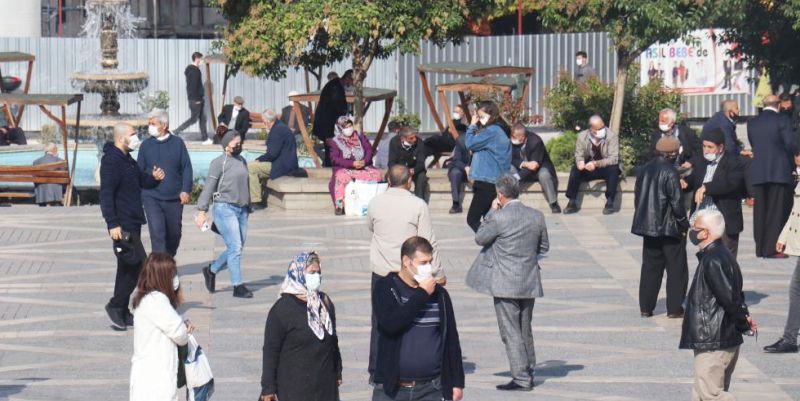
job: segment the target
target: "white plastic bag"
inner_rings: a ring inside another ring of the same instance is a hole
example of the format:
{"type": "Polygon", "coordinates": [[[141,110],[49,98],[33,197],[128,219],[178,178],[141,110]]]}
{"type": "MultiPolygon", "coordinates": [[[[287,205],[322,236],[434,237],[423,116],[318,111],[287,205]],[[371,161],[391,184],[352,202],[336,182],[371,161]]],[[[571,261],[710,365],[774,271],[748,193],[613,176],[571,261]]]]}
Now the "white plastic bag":
{"type": "Polygon", "coordinates": [[[345,213],[348,216],[366,216],[369,203],[374,197],[385,192],[388,188],[388,184],[369,181],[356,180],[351,182],[346,186],[344,203],[345,213]]]}
{"type": "Polygon", "coordinates": [[[185,369],[187,385],[190,388],[195,388],[200,387],[208,383],[214,378],[207,358],[201,347],[199,345],[193,335],[190,334],[188,344],[188,353],[185,362],[185,369]]]}

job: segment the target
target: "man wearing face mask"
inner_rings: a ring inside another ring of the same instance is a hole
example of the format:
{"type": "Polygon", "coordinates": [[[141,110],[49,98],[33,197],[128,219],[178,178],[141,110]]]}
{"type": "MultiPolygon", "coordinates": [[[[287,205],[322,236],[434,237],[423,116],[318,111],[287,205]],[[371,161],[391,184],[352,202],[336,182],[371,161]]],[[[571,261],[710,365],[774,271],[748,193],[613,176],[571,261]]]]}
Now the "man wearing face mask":
{"type": "Polygon", "coordinates": [[[512,166],[515,170],[522,186],[526,188],[535,182],[539,182],[552,213],[556,214],[562,212],[557,200],[558,181],[555,169],[543,140],[535,132],[529,132],[523,124],[517,122],[512,129],[511,139],[512,147],[512,166]]]}
{"type": "Polygon", "coordinates": [[[696,158],[702,154],[700,141],[697,135],[688,126],[676,124],[677,114],[675,110],[669,108],[665,108],[659,112],[658,121],[658,128],[651,136],[651,157],[657,157],[656,143],[663,137],[673,137],[679,140],[680,146],[678,152],[678,156],[675,160],[675,165],[680,171],[691,169],[696,158]]]}
{"type": "Polygon", "coordinates": [[[180,137],[170,134],[168,129],[169,117],[167,111],[156,109],[149,114],[148,133],[150,137],[143,142],[138,153],[137,164],[143,173],[151,172],[155,167],[165,170],[166,177],[157,188],[143,190],[142,200],[147,218],[151,242],[152,252],[164,252],[175,258],[181,239],[183,206],[190,202],[193,183],[193,173],[190,157],[184,142],[180,137]]]}
{"type": "MultiPolygon", "coordinates": [[[[242,139],[242,143],[246,139],[246,135],[250,127],[250,113],[244,106],[244,99],[240,96],[235,96],[233,104],[225,105],[218,117],[219,125],[225,127],[224,133],[230,128],[239,133],[242,139]]],[[[219,137],[215,137],[215,143],[219,143],[219,137]]]]}
{"type": "Polygon", "coordinates": [[[659,139],[656,148],[657,156],[639,169],[635,185],[634,200],[635,208],[631,232],[643,237],[642,262],[640,277],[639,298],[641,316],[647,318],[652,317],[660,291],[663,273],[667,271],[667,313],[669,318],[682,318],[684,312],[681,305],[688,285],[688,266],[684,238],[686,231],[689,227],[681,192],[680,178],[674,165],[679,153],[680,143],[676,138],[667,136],[659,139]]]}
{"type": "Polygon", "coordinates": [[[414,194],[419,198],[427,201],[428,195],[428,184],[427,173],[425,163],[426,154],[424,145],[418,144],[417,132],[414,128],[408,127],[402,127],[398,135],[390,140],[389,151],[388,166],[391,167],[398,164],[406,166],[411,172],[414,184],[414,194]]]}
{"type": "Polygon", "coordinates": [[[683,322],[679,349],[693,349],[695,370],[692,400],[735,400],[729,391],[732,375],[737,363],[740,346],[743,342],[742,333],[752,335],[757,329],[757,325],[750,316],[745,300],[742,275],[738,264],[721,240],[725,230],[724,218],[718,211],[707,209],[698,212],[689,235],[691,242],[699,247],[698,264],[691,287],[686,299],[686,314],[683,322]]]}
{"type": "Polygon", "coordinates": [[[467,121],[462,105],[456,105],[453,110],[452,115],[452,125],[455,129],[455,133],[451,132],[449,124],[439,135],[433,135],[425,139],[424,143],[426,150],[426,156],[432,156],[443,153],[453,152],[460,134],[466,131],[467,127],[467,121]]]}
{"type": "MultiPolygon", "coordinates": [[[[293,107],[295,103],[293,100],[289,100],[288,105],[282,108],[281,113],[281,121],[288,126],[291,132],[295,134],[299,133],[299,129],[293,107]]],[[[299,107],[301,111],[300,115],[303,125],[307,127],[311,120],[310,111],[309,107],[303,103],[299,103],[299,107]]],[[[296,91],[290,91],[287,96],[290,97],[300,95],[300,92],[296,91]]]]}
{"type": "Polygon", "coordinates": [[[589,65],[588,56],[585,51],[578,51],[575,56],[576,58],[576,63],[575,78],[578,82],[585,83],[589,77],[597,77],[597,74],[593,67],[589,65]]]}
{"type": "Polygon", "coordinates": [[[532,331],[532,315],[535,299],[543,296],[538,257],[549,250],[549,242],[544,215],[540,211],[523,205],[518,199],[520,191],[519,183],[513,176],[506,174],[497,179],[496,185],[497,197],[490,212],[485,217],[475,236],[475,242],[483,248],[468,273],[466,281],[469,286],[478,292],[492,296],[502,341],[505,345],[512,378],[510,382],[495,386],[499,391],[532,391],[534,384],[534,369],[536,361],[532,331]]]}
{"type": "Polygon", "coordinates": [[[617,134],[606,127],[600,116],[594,115],[589,120],[590,128],[578,134],[575,151],[575,164],[572,168],[569,179],[566,195],[570,201],[564,211],[565,214],[576,213],[579,209],[577,202],[578,191],[582,183],[593,180],[603,180],[606,184],[606,203],[602,213],[606,215],[615,213],[614,204],[617,193],[621,171],[621,160],[619,156],[619,138],[617,134]]]}
{"type": "Polygon", "coordinates": [[[720,111],[714,114],[706,123],[703,127],[701,132],[701,136],[716,129],[721,130],[724,136],[724,149],[728,154],[738,156],[741,150],[737,140],[736,129],[736,125],[739,118],[739,108],[738,103],[734,100],[729,99],[723,101],[720,107],[720,111]]]}
{"type": "Polygon", "coordinates": [[[743,229],[742,200],[745,195],[745,163],[742,157],[728,153],[725,148],[725,140],[724,133],[718,129],[706,132],[702,136],[703,152],[704,160],[696,164],[690,176],[686,178],[690,189],[696,191],[693,201],[692,212],[699,208],[704,208],[712,205],[718,209],[724,217],[726,229],[722,237],[722,241],[736,259],[738,252],[739,235],[743,229]]]}
{"type": "Polygon", "coordinates": [[[446,289],[437,284],[432,275],[433,248],[426,239],[414,236],[406,240],[401,247],[402,269],[397,273],[390,273],[376,282],[372,298],[372,306],[376,316],[379,334],[377,363],[374,378],[375,386],[372,397],[372,401],[433,401],[446,400],[461,401],[465,382],[461,349],[452,301],[446,289]]]}
{"type": "Polygon", "coordinates": [[[156,188],[166,175],[163,169],[156,167],[146,173],[140,170],[130,153],[138,148],[141,142],[134,128],[126,123],[120,123],[114,126],[113,133],[114,142],[109,142],[104,145],[100,168],[101,183],[99,196],[100,200],[100,208],[112,241],[125,241],[118,248],[126,250],[126,254],[117,253],[117,269],[113,296],[105,307],[114,330],[125,330],[129,326],[133,326],[133,317],[128,308],[129,299],[136,285],[141,267],[146,255],[141,239],[141,226],[146,224],[142,203],[142,188],[149,189],[156,188]]]}

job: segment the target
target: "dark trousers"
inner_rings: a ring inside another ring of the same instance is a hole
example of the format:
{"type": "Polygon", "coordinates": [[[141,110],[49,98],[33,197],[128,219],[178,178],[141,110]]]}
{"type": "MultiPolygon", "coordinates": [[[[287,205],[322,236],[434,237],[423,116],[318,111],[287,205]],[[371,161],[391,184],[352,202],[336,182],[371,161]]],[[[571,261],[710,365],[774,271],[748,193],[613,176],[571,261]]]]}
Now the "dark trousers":
{"type": "Polygon", "coordinates": [[[481,181],[475,181],[473,184],[473,197],[467,215],[467,223],[474,232],[477,232],[481,224],[481,220],[491,208],[492,203],[497,195],[495,185],[492,183],[481,181]]]}
{"type": "Polygon", "coordinates": [[[373,390],[372,401],[442,401],[442,395],[441,380],[437,378],[433,380],[416,384],[414,387],[400,387],[394,397],[390,397],[386,395],[382,385],[375,386],[373,390]]]}
{"type": "Polygon", "coordinates": [[[117,268],[114,289],[114,294],[109,303],[112,307],[121,309],[128,310],[129,300],[132,293],[136,287],[141,269],[146,255],[145,250],[141,241],[141,231],[132,231],[130,234],[130,242],[141,256],[141,262],[135,265],[130,265],[123,263],[121,259],[117,257],[117,268]]]}
{"type": "Polygon", "coordinates": [[[566,195],[571,202],[577,198],[581,183],[593,180],[602,180],[606,182],[606,188],[605,195],[607,200],[612,202],[615,200],[621,173],[618,164],[597,169],[591,172],[584,170],[579,170],[574,165],[570,173],[566,195]]]}
{"type": "Polygon", "coordinates": [[[183,206],[178,200],[172,201],[165,201],[157,200],[147,196],[143,196],[142,199],[147,220],[151,243],[151,252],[164,252],[174,257],[180,244],[182,232],[182,222],[183,206]]]}
{"type": "Polygon", "coordinates": [[[787,184],[768,183],[764,184],[754,185],[754,198],[755,202],[753,215],[755,250],[757,257],[767,257],[776,254],[776,243],[782,229],[789,216],[792,206],[792,187],[787,184]]]}
{"type": "MultiPolygon", "coordinates": [[[[377,326],[377,318],[373,307],[371,309],[371,323],[370,342],[369,351],[368,370],[370,383],[372,383],[374,373],[377,365],[378,345],[379,334],[377,326]]],[[[375,283],[383,277],[372,272],[371,281],[370,299],[372,299],[372,295],[374,291],[375,283]]]]}
{"type": "Polygon", "coordinates": [[[737,234],[727,234],[723,235],[722,240],[723,243],[733,255],[735,260],[738,256],[739,236],[738,232],[737,234]]]}
{"type": "Polygon", "coordinates": [[[204,100],[190,100],[189,103],[191,114],[190,118],[183,123],[175,130],[175,134],[178,135],[184,131],[185,129],[199,121],[199,126],[202,140],[204,141],[208,139],[207,128],[207,123],[204,104],[204,100]]]}
{"type": "Polygon", "coordinates": [[[444,132],[437,135],[434,135],[424,140],[424,144],[427,152],[426,155],[433,155],[446,152],[451,152],[454,150],[456,143],[454,138],[450,135],[449,131],[444,132]]]}
{"type": "Polygon", "coordinates": [[[667,314],[676,314],[682,312],[682,304],[686,294],[688,282],[688,266],[685,240],[672,237],[651,237],[645,236],[643,240],[642,265],[640,278],[639,299],[641,312],[651,312],[655,309],[664,271],[667,272],[666,288],[667,292],[667,314]]]}
{"type": "Polygon", "coordinates": [[[323,139],[324,152],[324,156],[322,162],[322,166],[325,167],[331,167],[332,163],[330,157],[330,148],[328,143],[326,139],[323,139]]]}
{"type": "Polygon", "coordinates": [[[451,192],[453,204],[460,204],[464,193],[464,189],[466,180],[466,171],[463,169],[454,167],[449,169],[448,173],[448,177],[450,184],[451,188],[451,192]]]}
{"type": "Polygon", "coordinates": [[[422,171],[414,174],[413,178],[414,184],[414,194],[419,198],[427,202],[428,198],[428,180],[426,171],[422,171]]]}

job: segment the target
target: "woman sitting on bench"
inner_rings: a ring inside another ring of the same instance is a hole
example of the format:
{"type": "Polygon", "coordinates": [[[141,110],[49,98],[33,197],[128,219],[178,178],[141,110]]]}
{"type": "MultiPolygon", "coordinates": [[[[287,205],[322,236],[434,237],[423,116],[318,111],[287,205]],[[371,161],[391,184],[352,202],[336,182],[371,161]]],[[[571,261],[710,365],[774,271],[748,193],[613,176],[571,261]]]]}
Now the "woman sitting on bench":
{"type": "Polygon", "coordinates": [[[373,166],[373,154],[371,145],[365,135],[354,130],[350,116],[340,116],[337,121],[334,130],[334,137],[328,140],[328,145],[333,171],[331,180],[329,184],[329,189],[334,203],[336,215],[344,215],[344,205],[345,189],[348,183],[354,180],[371,181],[377,182],[381,180],[381,172],[373,166]]]}

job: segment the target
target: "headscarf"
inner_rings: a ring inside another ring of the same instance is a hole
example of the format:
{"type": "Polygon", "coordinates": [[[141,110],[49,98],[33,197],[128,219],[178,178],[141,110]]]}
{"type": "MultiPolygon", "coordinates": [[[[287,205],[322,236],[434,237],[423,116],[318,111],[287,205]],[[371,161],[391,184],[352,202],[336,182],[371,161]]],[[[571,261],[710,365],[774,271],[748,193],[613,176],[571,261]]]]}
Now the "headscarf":
{"type": "Polygon", "coordinates": [[[348,115],[338,117],[334,130],[334,141],[343,154],[344,159],[351,159],[357,161],[364,159],[364,152],[358,132],[354,132],[349,138],[341,132],[347,123],[352,123],[352,117],[348,115]]]}
{"type": "Polygon", "coordinates": [[[286,276],[281,286],[280,294],[286,294],[306,296],[307,302],[306,306],[308,324],[313,333],[321,340],[324,338],[326,331],[329,335],[333,335],[333,326],[328,312],[324,302],[322,302],[318,291],[311,291],[306,288],[305,271],[309,261],[313,257],[318,260],[315,251],[309,252],[301,252],[290,262],[286,276]]]}

